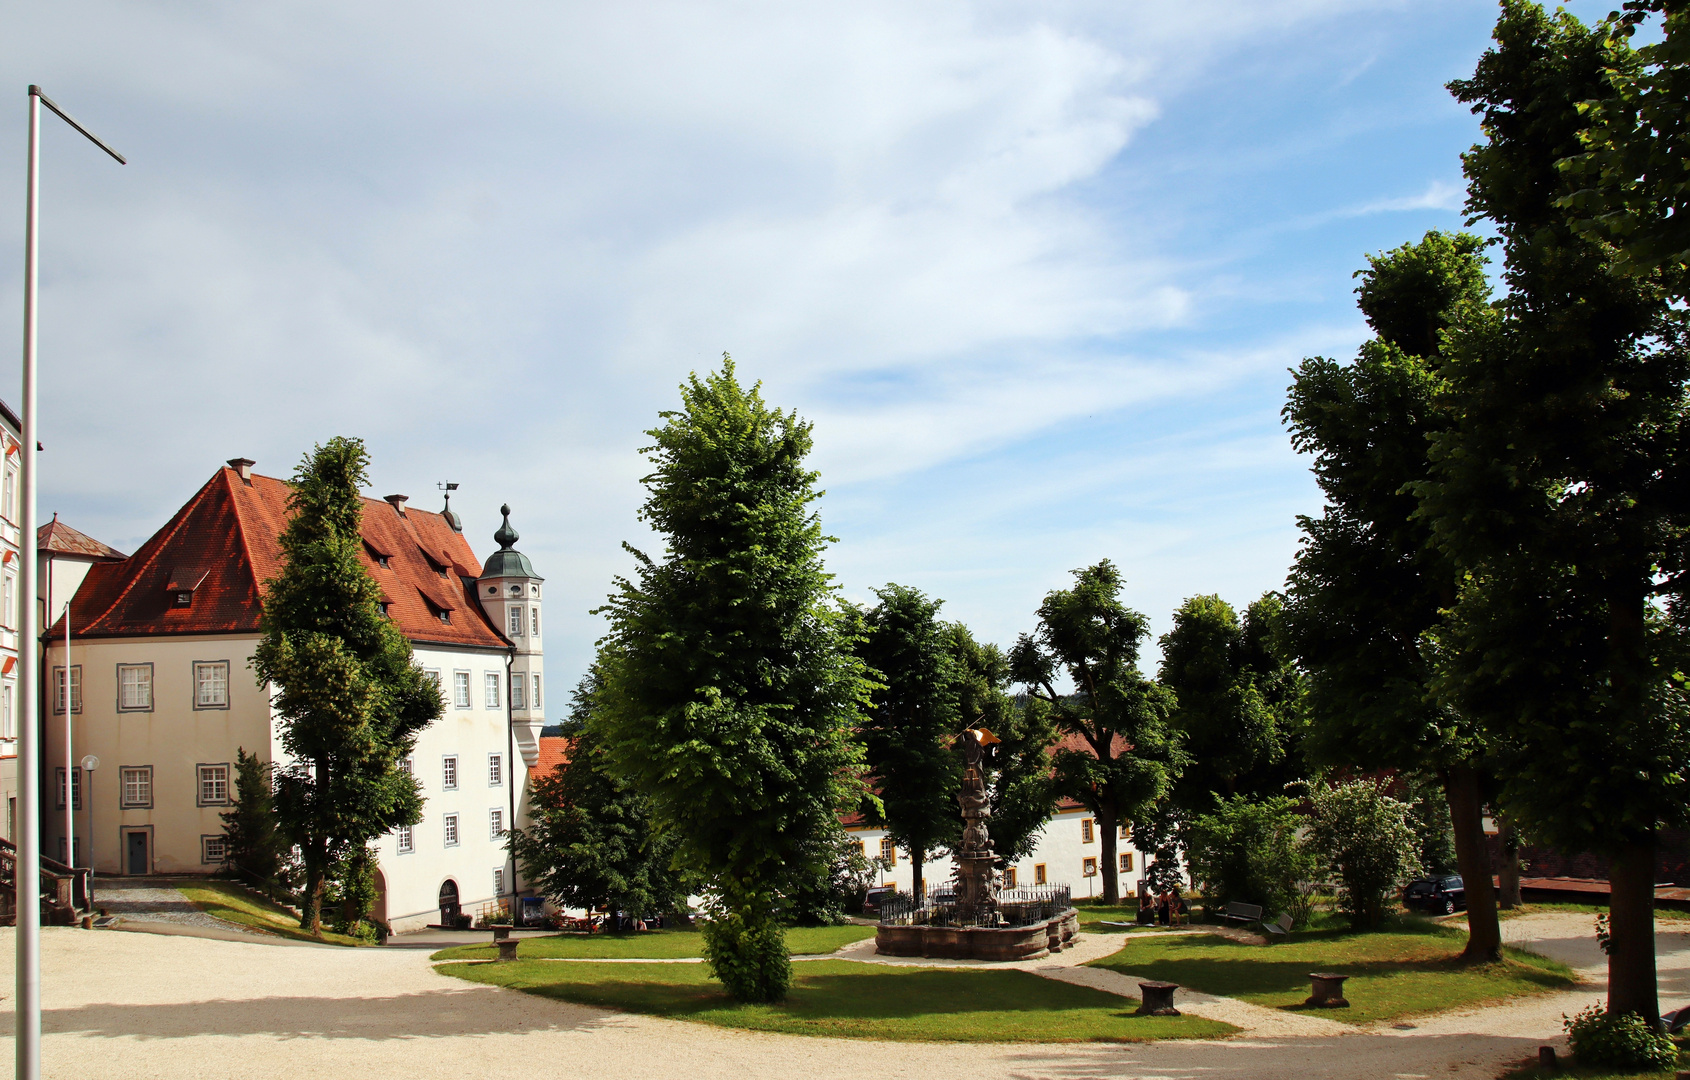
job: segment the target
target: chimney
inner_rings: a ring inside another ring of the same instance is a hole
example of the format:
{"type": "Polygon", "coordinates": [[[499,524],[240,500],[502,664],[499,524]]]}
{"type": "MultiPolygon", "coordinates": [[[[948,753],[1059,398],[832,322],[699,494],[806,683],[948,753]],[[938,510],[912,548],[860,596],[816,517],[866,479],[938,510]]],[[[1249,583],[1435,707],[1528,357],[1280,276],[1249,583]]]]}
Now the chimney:
{"type": "Polygon", "coordinates": [[[252,479],[252,468],[255,463],[252,459],[240,458],[227,460],[227,465],[236,471],[242,481],[250,486],[252,479]]]}
{"type": "Polygon", "coordinates": [[[384,500],[390,503],[401,517],[406,516],[405,511],[405,504],[408,500],[408,496],[399,494],[386,495],[384,500]]]}

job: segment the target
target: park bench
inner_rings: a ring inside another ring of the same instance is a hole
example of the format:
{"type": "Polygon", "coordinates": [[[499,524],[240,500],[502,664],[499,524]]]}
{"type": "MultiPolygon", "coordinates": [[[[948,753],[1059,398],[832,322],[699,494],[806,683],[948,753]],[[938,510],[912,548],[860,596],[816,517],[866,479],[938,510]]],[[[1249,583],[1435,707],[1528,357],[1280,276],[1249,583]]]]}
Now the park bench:
{"type": "Polygon", "coordinates": [[[1293,924],[1293,916],[1289,913],[1284,913],[1274,923],[1263,923],[1264,930],[1270,934],[1283,935],[1288,934],[1293,924]]]}
{"type": "Polygon", "coordinates": [[[1222,914],[1223,918],[1229,921],[1244,923],[1251,923],[1261,921],[1264,911],[1263,906],[1235,901],[1227,904],[1222,914]]]}

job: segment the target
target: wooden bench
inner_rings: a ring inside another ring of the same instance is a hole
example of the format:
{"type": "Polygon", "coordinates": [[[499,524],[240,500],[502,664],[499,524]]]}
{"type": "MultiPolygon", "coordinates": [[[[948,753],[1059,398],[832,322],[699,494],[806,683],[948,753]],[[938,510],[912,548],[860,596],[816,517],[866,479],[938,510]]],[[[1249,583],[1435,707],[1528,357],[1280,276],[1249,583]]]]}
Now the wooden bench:
{"type": "Polygon", "coordinates": [[[1288,934],[1293,924],[1293,916],[1289,913],[1284,913],[1274,923],[1264,923],[1263,927],[1265,931],[1271,934],[1282,935],[1288,934]]]}
{"type": "Polygon", "coordinates": [[[1244,923],[1251,923],[1261,921],[1264,912],[1263,906],[1235,901],[1227,904],[1222,914],[1223,918],[1229,921],[1244,923]]]}

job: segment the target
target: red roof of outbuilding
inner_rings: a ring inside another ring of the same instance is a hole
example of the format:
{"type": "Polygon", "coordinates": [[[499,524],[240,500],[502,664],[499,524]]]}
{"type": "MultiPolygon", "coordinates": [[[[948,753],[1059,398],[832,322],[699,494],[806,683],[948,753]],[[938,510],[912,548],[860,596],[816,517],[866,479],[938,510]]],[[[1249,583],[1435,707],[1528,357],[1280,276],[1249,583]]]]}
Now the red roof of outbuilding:
{"type": "MultiPolygon", "coordinates": [[[[261,611],[261,587],[283,570],[280,536],[290,515],[287,503],[292,490],[287,482],[254,474],[248,483],[231,467],[221,469],[153,536],[129,559],[92,567],[72,602],[72,633],[78,637],[257,633],[261,611]],[[193,589],[189,607],[172,606],[174,590],[193,589]]],[[[504,649],[509,643],[487,619],[474,591],[481,567],[465,539],[439,514],[421,511],[399,512],[385,501],[365,497],[361,530],[366,547],[361,560],[382,589],[395,625],[413,642],[504,649]],[[388,568],[376,565],[377,554],[388,557],[388,568]],[[437,612],[449,611],[452,622],[443,624],[437,612]]]]}
{"type": "Polygon", "coordinates": [[[531,776],[538,777],[549,774],[553,769],[569,762],[570,739],[559,736],[543,736],[538,739],[539,749],[537,763],[530,771],[531,776]]]}

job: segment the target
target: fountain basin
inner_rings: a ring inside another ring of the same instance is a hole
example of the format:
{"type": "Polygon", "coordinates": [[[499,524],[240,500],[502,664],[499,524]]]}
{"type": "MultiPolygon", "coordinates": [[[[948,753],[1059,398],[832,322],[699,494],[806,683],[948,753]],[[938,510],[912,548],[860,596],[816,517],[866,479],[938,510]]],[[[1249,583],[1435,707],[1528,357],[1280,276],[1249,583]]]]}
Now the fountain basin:
{"type": "Polygon", "coordinates": [[[980,927],[917,924],[907,925],[883,924],[876,929],[876,952],[881,955],[915,957],[982,960],[999,962],[1038,959],[1067,947],[1078,932],[1077,910],[1070,908],[1048,919],[1022,926],[980,927]]]}

